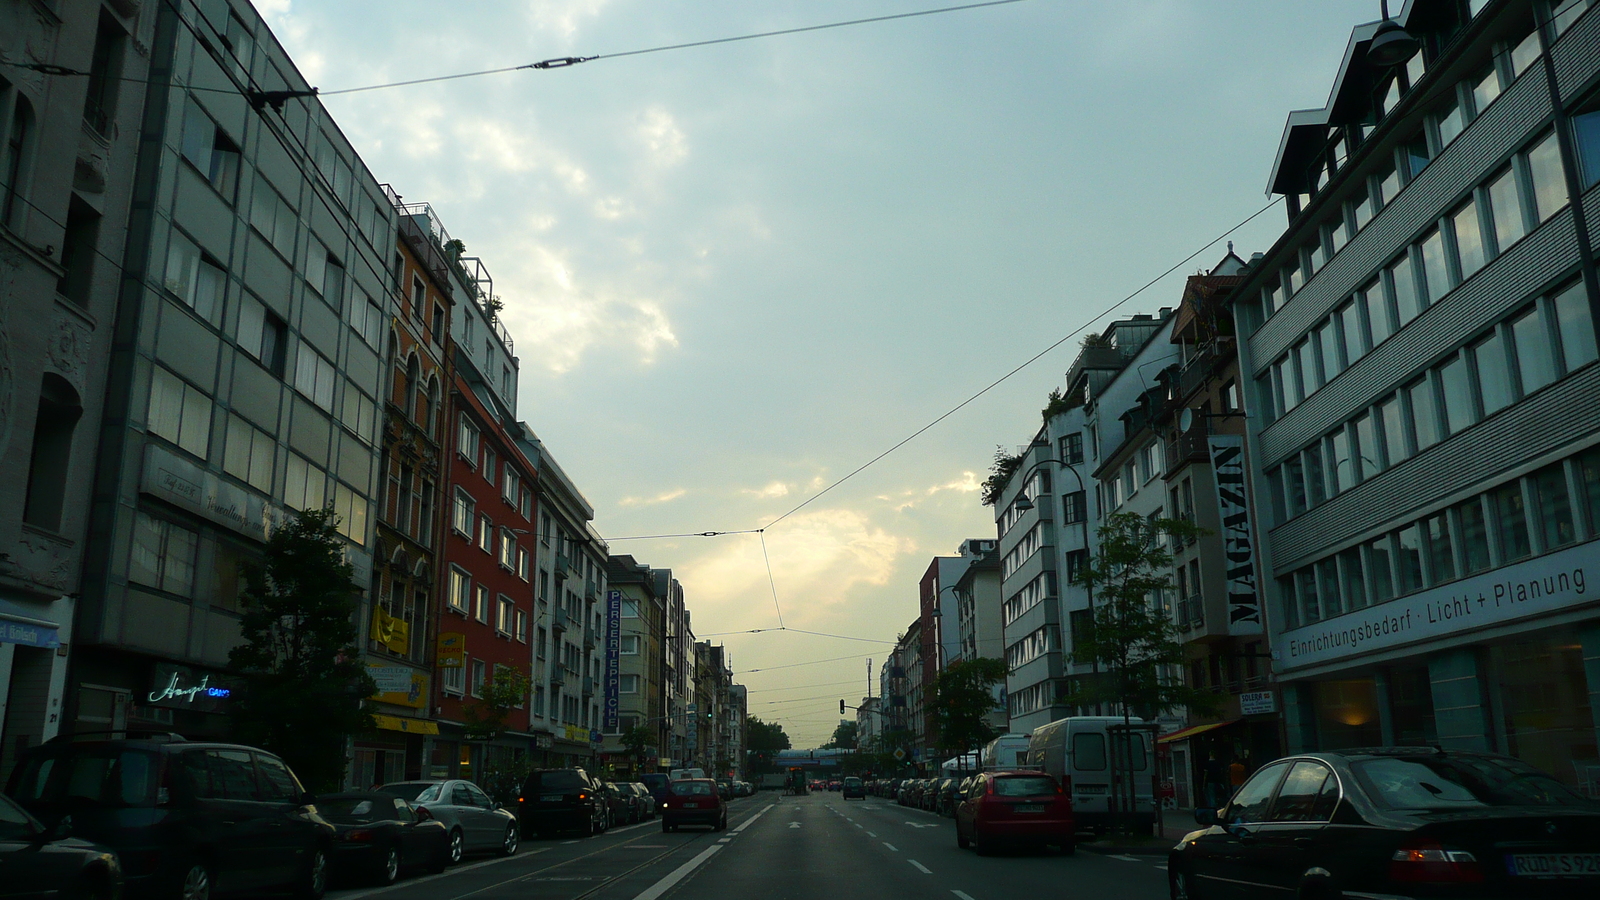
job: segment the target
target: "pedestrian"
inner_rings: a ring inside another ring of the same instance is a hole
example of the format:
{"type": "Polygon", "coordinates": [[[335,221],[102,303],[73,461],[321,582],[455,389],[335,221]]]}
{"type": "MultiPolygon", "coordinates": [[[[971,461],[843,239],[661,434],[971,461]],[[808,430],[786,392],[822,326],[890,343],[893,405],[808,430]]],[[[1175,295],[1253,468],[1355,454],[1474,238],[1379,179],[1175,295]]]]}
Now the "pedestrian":
{"type": "Polygon", "coordinates": [[[1221,796],[1223,791],[1223,768],[1220,760],[1217,756],[1209,754],[1203,766],[1204,786],[1208,807],[1215,809],[1221,806],[1224,798],[1221,796]]]}
{"type": "Polygon", "coordinates": [[[1235,792],[1244,783],[1247,773],[1247,768],[1240,756],[1234,755],[1228,769],[1230,786],[1235,792]]]}

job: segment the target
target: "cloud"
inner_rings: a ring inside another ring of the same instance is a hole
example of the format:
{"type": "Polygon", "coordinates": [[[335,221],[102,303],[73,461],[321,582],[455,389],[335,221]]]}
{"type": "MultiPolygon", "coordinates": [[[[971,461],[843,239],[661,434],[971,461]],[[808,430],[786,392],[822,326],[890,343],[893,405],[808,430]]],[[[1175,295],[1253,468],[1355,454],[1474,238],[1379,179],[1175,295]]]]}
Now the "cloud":
{"type": "Polygon", "coordinates": [[[618,501],[618,505],[623,507],[648,506],[669,502],[684,496],[688,493],[686,489],[679,488],[662,493],[653,497],[644,498],[636,497],[625,497],[618,501]]]}
{"type": "Polygon", "coordinates": [[[687,141],[685,135],[677,125],[672,115],[660,107],[651,107],[640,114],[636,134],[651,154],[650,161],[655,165],[665,167],[681,162],[688,154],[687,141]]]}
{"type": "Polygon", "coordinates": [[[557,34],[565,41],[574,37],[583,21],[595,19],[608,4],[609,0],[530,0],[528,7],[529,18],[536,28],[557,34]]]}
{"type": "Polygon", "coordinates": [[[787,484],[780,481],[774,481],[764,487],[757,489],[742,489],[741,493],[750,496],[764,499],[779,498],[787,496],[791,493],[791,488],[787,484]]]}

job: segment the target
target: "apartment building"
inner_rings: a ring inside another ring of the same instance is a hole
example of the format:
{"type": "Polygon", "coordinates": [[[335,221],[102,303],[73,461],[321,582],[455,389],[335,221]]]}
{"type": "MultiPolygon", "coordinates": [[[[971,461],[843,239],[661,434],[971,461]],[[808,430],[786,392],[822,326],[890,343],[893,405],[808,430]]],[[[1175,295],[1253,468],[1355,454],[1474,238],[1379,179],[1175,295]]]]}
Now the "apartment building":
{"type": "Polygon", "coordinates": [[[629,555],[612,555],[607,562],[607,597],[605,705],[601,730],[605,736],[601,757],[621,773],[656,771],[666,743],[662,738],[666,703],[665,666],[667,601],[657,590],[658,581],[650,568],[629,555]],[[657,739],[646,747],[643,761],[631,758],[618,737],[636,727],[646,727],[657,739]]]}

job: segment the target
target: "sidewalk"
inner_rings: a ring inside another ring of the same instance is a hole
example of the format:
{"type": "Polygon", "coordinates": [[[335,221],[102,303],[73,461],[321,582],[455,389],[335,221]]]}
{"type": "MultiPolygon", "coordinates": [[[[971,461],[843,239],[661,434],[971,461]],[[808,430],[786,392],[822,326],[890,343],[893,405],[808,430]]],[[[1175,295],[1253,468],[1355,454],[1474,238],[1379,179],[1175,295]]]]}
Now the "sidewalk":
{"type": "Polygon", "coordinates": [[[1101,840],[1079,844],[1081,848],[1096,853],[1111,854],[1165,856],[1175,843],[1185,835],[1199,827],[1194,821],[1192,809],[1164,809],[1162,813],[1163,836],[1148,835],[1131,837],[1110,836],[1101,840]]]}

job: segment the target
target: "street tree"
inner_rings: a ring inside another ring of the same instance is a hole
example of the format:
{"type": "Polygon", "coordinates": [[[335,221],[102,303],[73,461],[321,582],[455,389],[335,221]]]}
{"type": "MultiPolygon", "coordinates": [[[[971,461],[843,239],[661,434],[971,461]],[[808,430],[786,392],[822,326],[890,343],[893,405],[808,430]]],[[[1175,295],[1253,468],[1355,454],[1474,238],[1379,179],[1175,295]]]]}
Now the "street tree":
{"type": "Polygon", "coordinates": [[[654,729],[641,725],[635,725],[622,733],[619,739],[627,754],[634,762],[636,767],[642,767],[645,761],[647,748],[657,743],[657,735],[654,729]]]}
{"type": "Polygon", "coordinates": [[[750,770],[754,773],[762,774],[774,770],[773,761],[777,752],[791,747],[790,739],[779,724],[765,722],[754,716],[746,716],[746,746],[752,765],[750,770]]]}
{"type": "MultiPolygon", "coordinates": [[[[1093,596],[1093,613],[1086,633],[1073,635],[1073,661],[1096,667],[1096,674],[1080,677],[1067,700],[1077,706],[1110,704],[1122,714],[1126,727],[1134,716],[1149,719],[1181,707],[1206,715],[1219,709],[1217,695],[1189,686],[1182,677],[1183,647],[1176,623],[1159,598],[1173,588],[1169,542],[1197,538],[1204,530],[1186,521],[1166,518],[1149,519],[1129,512],[1110,515],[1098,531],[1098,553],[1076,578],[1093,596]]],[[[1131,777],[1121,779],[1123,809],[1132,809],[1134,793],[1131,777]]],[[[1114,761],[1126,761],[1132,753],[1126,742],[1113,741],[1114,761]]]]}
{"type": "Polygon", "coordinates": [[[531,680],[527,673],[507,666],[497,666],[482,687],[481,695],[465,706],[462,713],[465,736],[470,740],[492,741],[506,729],[507,719],[512,710],[523,706],[531,692],[531,680]]]}
{"type": "Polygon", "coordinates": [[[337,527],[339,519],[331,510],[308,510],[279,525],[268,540],[261,563],[245,567],[246,586],[240,597],[242,643],[230,652],[230,668],[243,687],[233,705],[231,723],[235,739],[275,752],[293,768],[311,790],[337,789],[344,773],[346,743],[352,736],[372,731],[373,723],[367,701],[376,687],[356,649],[357,590],[337,527]]]}
{"type": "Polygon", "coordinates": [[[980,657],[950,664],[940,671],[934,679],[929,703],[934,711],[937,745],[951,756],[981,747],[997,735],[998,731],[988,724],[986,717],[995,710],[994,688],[1005,680],[1007,669],[1004,660],[980,657]]]}
{"type": "Polygon", "coordinates": [[[843,721],[835,729],[830,740],[818,749],[848,749],[852,750],[858,748],[858,723],[853,721],[843,721]]]}

